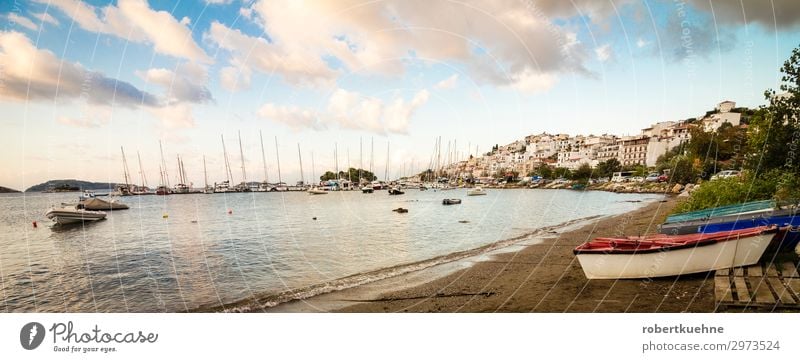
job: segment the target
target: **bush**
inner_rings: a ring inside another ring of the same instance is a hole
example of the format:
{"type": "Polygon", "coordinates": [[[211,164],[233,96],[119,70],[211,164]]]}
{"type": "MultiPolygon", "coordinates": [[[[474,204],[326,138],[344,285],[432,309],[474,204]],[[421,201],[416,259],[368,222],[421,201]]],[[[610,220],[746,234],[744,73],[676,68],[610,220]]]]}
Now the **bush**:
{"type": "Polygon", "coordinates": [[[800,194],[797,187],[800,186],[800,178],[794,174],[778,170],[773,170],[757,177],[747,173],[741,177],[727,178],[704,182],[700,188],[693,192],[690,198],[679,205],[675,212],[684,212],[729,205],[751,201],[772,199],[774,194],[779,201],[792,200],[797,200],[800,194]]]}

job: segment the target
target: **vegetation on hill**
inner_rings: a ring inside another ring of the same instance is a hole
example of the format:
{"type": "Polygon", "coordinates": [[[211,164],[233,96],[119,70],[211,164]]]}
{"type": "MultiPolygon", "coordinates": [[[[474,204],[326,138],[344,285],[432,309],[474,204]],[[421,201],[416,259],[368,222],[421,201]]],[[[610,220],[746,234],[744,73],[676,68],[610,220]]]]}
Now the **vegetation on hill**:
{"type": "Polygon", "coordinates": [[[0,187],[0,193],[18,193],[21,192],[13,189],[12,189],[1,186],[0,187]]]}
{"type": "Polygon", "coordinates": [[[678,211],[687,211],[748,201],[772,198],[779,202],[797,202],[800,197],[800,48],[796,48],[781,68],[783,83],[780,87],[780,93],[770,89],[765,92],[765,97],[768,103],[748,115],[748,127],[740,133],[722,129],[712,136],[718,140],[732,139],[732,142],[709,141],[707,137],[693,138],[687,145],[688,151],[681,154],[680,150],[664,161],[684,177],[691,179],[700,170],[700,177],[708,173],[708,163],[697,157],[704,150],[708,151],[713,144],[715,152],[719,146],[719,162],[724,163],[725,168],[741,169],[743,173],[742,177],[716,180],[707,182],[686,201],[679,206],[678,211]]]}
{"type": "Polygon", "coordinates": [[[113,189],[116,183],[98,182],[94,182],[71,179],[63,179],[61,180],[50,180],[46,182],[32,186],[25,190],[25,192],[43,192],[43,191],[60,189],[65,191],[70,190],[96,190],[113,189]]]}

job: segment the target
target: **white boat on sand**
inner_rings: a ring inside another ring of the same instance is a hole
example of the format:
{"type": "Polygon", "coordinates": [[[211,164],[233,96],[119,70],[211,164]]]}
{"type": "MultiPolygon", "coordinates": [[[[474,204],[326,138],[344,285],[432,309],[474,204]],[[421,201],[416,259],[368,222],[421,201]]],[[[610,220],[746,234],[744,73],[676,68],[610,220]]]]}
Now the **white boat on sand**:
{"type": "Polygon", "coordinates": [[[80,204],[74,205],[63,204],[59,207],[52,207],[44,214],[48,219],[52,220],[57,224],[63,225],[76,223],[96,221],[105,219],[107,214],[101,211],[91,211],[83,209],[80,204]]]}
{"type": "Polygon", "coordinates": [[[574,251],[587,279],[629,279],[663,277],[704,272],[740,266],[751,265],[757,263],[777,231],[776,226],[761,226],[753,228],[713,233],[670,236],[659,234],[640,237],[616,238],[598,238],[577,247],[574,251]]]}

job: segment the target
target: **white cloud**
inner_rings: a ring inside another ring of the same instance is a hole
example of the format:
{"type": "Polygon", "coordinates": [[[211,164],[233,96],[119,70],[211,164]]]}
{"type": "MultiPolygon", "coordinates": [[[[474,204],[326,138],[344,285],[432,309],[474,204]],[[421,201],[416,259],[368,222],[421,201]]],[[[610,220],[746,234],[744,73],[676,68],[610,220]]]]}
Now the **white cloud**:
{"type": "Polygon", "coordinates": [[[38,19],[43,23],[48,23],[56,26],[60,25],[59,21],[49,14],[47,13],[32,13],[32,17],[33,16],[38,19]]]}
{"type": "Polygon", "coordinates": [[[221,48],[231,52],[231,64],[239,64],[243,68],[256,70],[269,75],[281,75],[287,83],[295,85],[318,86],[331,86],[338,72],[331,70],[319,56],[300,49],[285,49],[269,42],[264,38],[249,36],[236,29],[231,29],[215,20],[206,34],[207,38],[221,48]]]}
{"type": "Polygon", "coordinates": [[[156,108],[152,107],[146,109],[162,122],[162,126],[167,129],[172,129],[191,128],[195,126],[195,121],[193,115],[191,105],[184,103],[178,103],[156,108]]]}
{"type": "Polygon", "coordinates": [[[170,70],[162,68],[153,68],[143,72],[135,72],[138,76],[149,83],[158,85],[164,88],[166,92],[165,97],[167,102],[172,103],[180,102],[201,103],[205,103],[213,101],[213,97],[206,85],[208,77],[206,68],[192,63],[185,63],[177,65],[176,70],[170,70]]]}
{"type": "Polygon", "coordinates": [[[319,130],[334,126],[344,129],[364,130],[381,134],[390,133],[396,133],[403,134],[407,133],[410,122],[418,108],[427,103],[430,93],[424,89],[416,93],[410,101],[398,96],[392,98],[387,104],[380,98],[365,96],[360,93],[339,88],[330,95],[325,112],[293,106],[281,106],[269,103],[262,106],[256,114],[260,117],[289,126],[294,131],[309,129],[319,130]]]}
{"type": "Polygon", "coordinates": [[[459,78],[458,74],[454,74],[449,77],[437,83],[434,87],[436,89],[450,89],[454,88],[457,84],[459,78]]]}
{"type": "Polygon", "coordinates": [[[226,5],[232,3],[233,0],[204,0],[206,4],[211,5],[226,5]]]}
{"type": "Polygon", "coordinates": [[[212,59],[194,42],[189,27],[189,19],[185,18],[180,21],[176,20],[168,11],[156,11],[150,8],[145,0],[119,0],[116,6],[110,5],[101,8],[99,12],[103,17],[98,16],[98,9],[79,0],[34,0],[43,3],[47,3],[59,9],[76,22],[81,28],[93,32],[112,35],[134,42],[152,44],[155,51],[159,53],[203,63],[211,63],[212,59]]]}
{"type": "Polygon", "coordinates": [[[594,50],[598,60],[602,62],[605,62],[609,60],[613,55],[613,50],[610,45],[611,44],[606,44],[595,48],[594,50]]]}
{"type": "Polygon", "coordinates": [[[72,127],[81,128],[97,128],[101,126],[101,124],[93,120],[88,119],[84,118],[71,118],[63,116],[57,117],[57,123],[68,126],[72,127]]]}
{"type": "Polygon", "coordinates": [[[258,110],[257,115],[263,118],[287,125],[290,129],[297,131],[307,128],[316,129],[323,129],[324,127],[319,120],[317,113],[314,110],[302,109],[296,106],[279,106],[271,103],[267,103],[258,110]]]}
{"type": "Polygon", "coordinates": [[[251,72],[248,67],[242,67],[226,66],[220,72],[220,82],[223,88],[231,92],[249,89],[250,88],[251,72]]]}
{"type": "Polygon", "coordinates": [[[555,85],[558,79],[555,75],[548,73],[543,74],[531,71],[526,71],[522,73],[514,75],[513,81],[509,86],[521,92],[534,94],[547,91],[555,85]]]}
{"type": "Polygon", "coordinates": [[[32,21],[26,17],[22,16],[12,12],[7,15],[8,20],[12,23],[23,27],[32,30],[38,30],[38,26],[32,21]]]}
{"type": "Polygon", "coordinates": [[[2,83],[0,90],[0,98],[19,100],[61,99],[82,98],[93,104],[113,104],[130,107],[141,106],[159,106],[157,98],[151,94],[141,91],[129,83],[108,77],[98,72],[89,71],[79,64],[61,60],[48,50],[37,49],[26,36],[17,32],[0,32],[0,68],[3,72],[2,83]]]}
{"type": "Polygon", "coordinates": [[[286,0],[261,0],[239,11],[262,26],[266,36],[262,38],[249,35],[215,22],[205,35],[213,43],[232,54],[232,62],[269,75],[279,75],[288,83],[294,85],[331,86],[339,75],[348,72],[363,74],[402,75],[411,60],[453,62],[463,64],[478,83],[527,89],[539,87],[515,87],[522,80],[531,79],[533,73],[541,74],[546,78],[557,79],[556,74],[564,72],[588,73],[583,64],[588,52],[575,35],[552,23],[552,17],[575,15],[580,9],[585,14],[607,15],[614,7],[589,1],[576,1],[576,5],[565,6],[558,1],[538,1],[533,8],[517,0],[476,0],[465,4],[454,2],[433,2],[421,0],[364,3],[359,0],[345,0],[338,2],[302,2],[286,0]]]}
{"type": "Polygon", "coordinates": [[[642,38],[638,38],[636,44],[637,47],[639,48],[643,48],[650,44],[649,42],[642,38]]]}
{"type": "Polygon", "coordinates": [[[81,117],[62,117],[55,120],[61,124],[77,127],[98,127],[106,124],[111,114],[101,110],[116,106],[144,109],[158,118],[167,129],[184,128],[191,127],[195,124],[189,102],[203,102],[211,99],[205,87],[196,85],[207,80],[204,68],[189,64],[181,64],[175,72],[163,69],[153,69],[140,73],[148,81],[168,88],[165,98],[161,99],[126,82],[108,77],[101,73],[85,69],[82,65],[61,60],[50,51],[36,48],[24,34],[16,32],[0,32],[0,68],[3,72],[0,98],[15,101],[36,101],[43,100],[60,102],[74,100],[84,101],[87,109],[81,117]]]}

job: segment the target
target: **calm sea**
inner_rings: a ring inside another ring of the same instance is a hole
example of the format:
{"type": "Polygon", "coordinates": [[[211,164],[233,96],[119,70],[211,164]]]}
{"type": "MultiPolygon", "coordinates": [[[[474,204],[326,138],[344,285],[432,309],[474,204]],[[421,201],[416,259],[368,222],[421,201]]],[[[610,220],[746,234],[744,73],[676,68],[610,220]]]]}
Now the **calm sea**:
{"type": "MultiPolygon", "coordinates": [[[[347,277],[369,272],[372,279],[392,274],[393,267],[422,261],[494,243],[562,223],[591,216],[619,214],[635,209],[661,196],[561,190],[489,190],[487,196],[466,197],[466,190],[431,191],[408,190],[405,195],[389,196],[385,190],[366,195],[359,192],[337,192],[314,196],[301,192],[122,197],[131,209],[109,212],[107,220],[69,228],[56,228],[42,215],[50,205],[77,201],[78,193],[0,195],[0,312],[178,312],[210,307],[302,289],[305,297],[331,290],[318,286],[347,277]],[[463,204],[447,206],[441,204],[442,198],[462,198],[463,204]],[[405,215],[391,211],[400,206],[409,210],[405,215]]],[[[337,289],[347,287],[347,281],[336,284],[337,289]]]]}

